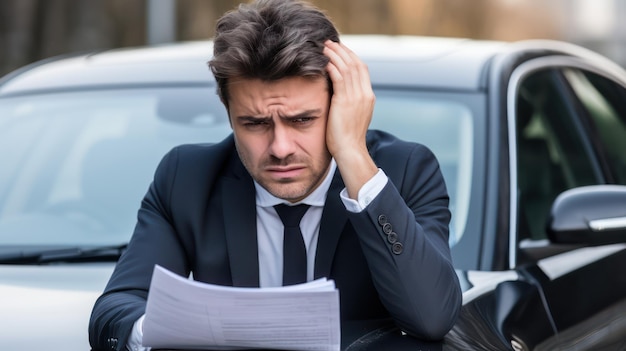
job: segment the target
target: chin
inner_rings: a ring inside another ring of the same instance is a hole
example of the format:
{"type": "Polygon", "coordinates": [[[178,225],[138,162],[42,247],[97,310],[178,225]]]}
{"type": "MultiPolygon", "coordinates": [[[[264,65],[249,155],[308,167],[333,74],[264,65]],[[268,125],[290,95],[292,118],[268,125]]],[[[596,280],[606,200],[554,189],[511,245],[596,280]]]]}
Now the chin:
{"type": "MultiPolygon", "coordinates": [[[[280,184],[272,189],[266,189],[271,194],[276,197],[289,201],[293,201],[294,202],[302,199],[308,195],[305,189],[276,189],[281,188],[280,184]]],[[[281,187],[284,188],[284,185],[281,187]]]]}

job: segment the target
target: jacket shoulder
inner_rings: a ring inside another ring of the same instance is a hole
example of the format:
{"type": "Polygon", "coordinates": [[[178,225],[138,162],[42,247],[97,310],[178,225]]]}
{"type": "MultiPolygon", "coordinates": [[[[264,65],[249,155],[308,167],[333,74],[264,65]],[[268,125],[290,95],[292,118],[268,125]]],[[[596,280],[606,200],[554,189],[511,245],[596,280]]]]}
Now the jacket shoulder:
{"type": "Polygon", "coordinates": [[[386,132],[375,130],[369,130],[367,137],[367,144],[369,152],[377,166],[382,169],[392,181],[399,187],[408,179],[415,181],[414,177],[419,174],[426,172],[430,173],[435,172],[439,172],[439,163],[433,152],[426,146],[419,143],[402,140],[386,132]]]}
{"type": "Polygon", "coordinates": [[[401,160],[407,159],[413,154],[418,154],[426,158],[435,158],[433,152],[426,146],[419,143],[402,140],[391,134],[380,130],[369,130],[367,134],[367,146],[371,156],[377,163],[391,158],[396,163],[401,160]]]}

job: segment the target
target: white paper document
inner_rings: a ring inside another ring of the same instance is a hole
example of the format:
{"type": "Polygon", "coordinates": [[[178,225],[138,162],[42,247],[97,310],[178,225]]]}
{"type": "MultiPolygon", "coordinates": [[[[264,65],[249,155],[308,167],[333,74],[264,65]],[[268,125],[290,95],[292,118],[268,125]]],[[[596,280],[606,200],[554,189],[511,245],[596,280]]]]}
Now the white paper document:
{"type": "Polygon", "coordinates": [[[332,280],[320,279],[303,284],[272,288],[249,288],[229,287],[197,282],[177,275],[157,265],[152,277],[143,326],[143,345],[155,348],[220,350],[247,349],[304,350],[335,351],[340,350],[339,293],[332,280]]]}

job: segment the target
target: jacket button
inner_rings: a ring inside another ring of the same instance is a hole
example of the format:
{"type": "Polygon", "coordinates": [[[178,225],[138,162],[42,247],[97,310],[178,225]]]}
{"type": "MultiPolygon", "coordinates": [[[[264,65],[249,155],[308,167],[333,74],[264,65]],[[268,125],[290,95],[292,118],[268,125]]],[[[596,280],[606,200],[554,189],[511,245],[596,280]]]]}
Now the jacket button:
{"type": "Polygon", "coordinates": [[[388,235],[392,232],[392,225],[389,223],[385,223],[383,226],[383,232],[388,235]]]}
{"type": "Polygon", "coordinates": [[[387,222],[388,224],[388,220],[386,215],[383,214],[378,216],[378,222],[381,226],[386,224],[387,222]]]}
{"type": "Polygon", "coordinates": [[[397,242],[398,237],[397,233],[393,232],[392,232],[388,234],[387,239],[389,243],[393,244],[397,242]]]}
{"type": "Polygon", "coordinates": [[[118,339],[116,338],[108,338],[107,341],[111,350],[115,350],[117,349],[118,339]]]}
{"type": "Polygon", "coordinates": [[[392,245],[392,252],[397,255],[401,254],[403,251],[403,245],[399,242],[397,242],[392,245]]]}

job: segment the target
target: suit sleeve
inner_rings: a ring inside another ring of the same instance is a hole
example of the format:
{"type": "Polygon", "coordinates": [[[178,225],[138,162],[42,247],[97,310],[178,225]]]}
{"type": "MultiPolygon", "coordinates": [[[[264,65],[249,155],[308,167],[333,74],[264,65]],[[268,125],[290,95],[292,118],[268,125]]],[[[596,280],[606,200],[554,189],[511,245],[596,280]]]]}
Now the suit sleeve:
{"type": "Polygon", "coordinates": [[[144,314],[149,286],[155,264],[163,266],[185,277],[189,272],[184,246],[170,222],[171,213],[168,207],[172,184],[176,175],[177,157],[176,148],[164,157],[155,174],[155,178],[141,204],[136,227],[127,249],[120,258],[103,293],[94,304],[89,324],[89,339],[93,350],[124,350],[134,324],[140,316],[144,314]]]}
{"type": "Polygon", "coordinates": [[[459,282],[452,264],[448,241],[450,214],[448,207],[449,200],[444,180],[434,155],[424,146],[416,146],[407,158],[405,164],[394,168],[390,180],[378,195],[361,213],[349,213],[350,220],[359,236],[362,248],[369,265],[373,280],[382,302],[400,328],[408,334],[425,339],[441,339],[453,326],[460,309],[462,296],[459,282]]]}

